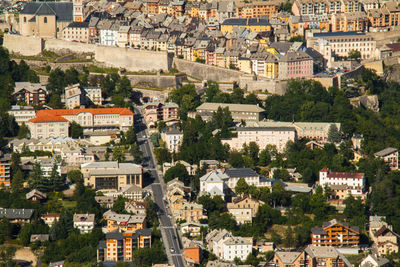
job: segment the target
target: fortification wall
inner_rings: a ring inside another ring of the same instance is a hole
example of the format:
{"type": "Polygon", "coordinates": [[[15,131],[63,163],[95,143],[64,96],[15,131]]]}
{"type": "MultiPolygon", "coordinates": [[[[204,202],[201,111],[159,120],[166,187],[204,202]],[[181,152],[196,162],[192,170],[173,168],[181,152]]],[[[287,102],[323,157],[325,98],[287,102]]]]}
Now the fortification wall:
{"type": "Polygon", "coordinates": [[[28,37],[19,35],[11,34],[4,34],[3,46],[8,49],[10,53],[15,53],[27,56],[34,56],[40,54],[42,51],[44,46],[44,42],[42,38],[36,37],[28,37]]]}
{"type": "Polygon", "coordinates": [[[181,74],[177,75],[125,75],[130,79],[132,86],[134,86],[139,83],[147,83],[152,86],[160,88],[175,88],[175,89],[181,86],[183,81],[187,79],[186,75],[184,74],[181,74]]]}
{"type": "Polygon", "coordinates": [[[247,92],[267,92],[271,94],[274,94],[283,95],[286,93],[287,81],[283,80],[263,79],[254,79],[254,77],[250,75],[244,75],[240,77],[239,84],[240,87],[247,90],[247,92]]]}
{"type": "Polygon", "coordinates": [[[240,77],[243,73],[239,71],[227,69],[219,67],[204,64],[195,62],[187,61],[182,59],[174,58],[173,65],[180,71],[184,72],[188,75],[193,77],[199,80],[211,80],[219,82],[238,82],[240,77]]]}
{"type": "Polygon", "coordinates": [[[53,51],[59,53],[65,53],[67,54],[72,52],[75,53],[79,54],[84,53],[95,53],[95,47],[97,47],[93,44],[88,44],[76,42],[74,42],[58,39],[57,39],[50,38],[45,40],[45,49],[51,51],[53,51]]]}

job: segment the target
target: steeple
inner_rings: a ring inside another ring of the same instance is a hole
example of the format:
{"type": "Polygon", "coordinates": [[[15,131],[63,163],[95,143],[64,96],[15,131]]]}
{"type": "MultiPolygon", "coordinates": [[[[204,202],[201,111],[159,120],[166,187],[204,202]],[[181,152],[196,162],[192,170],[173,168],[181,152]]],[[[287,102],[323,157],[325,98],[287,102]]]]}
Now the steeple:
{"type": "Polygon", "coordinates": [[[82,0],[73,0],[73,21],[76,22],[83,22],[83,5],[82,0]]]}

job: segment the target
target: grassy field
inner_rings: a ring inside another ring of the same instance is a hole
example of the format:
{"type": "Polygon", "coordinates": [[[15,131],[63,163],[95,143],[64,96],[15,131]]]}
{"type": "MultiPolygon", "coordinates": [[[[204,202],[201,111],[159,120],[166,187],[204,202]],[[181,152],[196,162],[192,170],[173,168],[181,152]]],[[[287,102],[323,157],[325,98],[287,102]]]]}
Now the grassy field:
{"type": "Polygon", "coordinates": [[[77,203],[76,201],[66,200],[62,200],[62,203],[63,207],[68,208],[72,208],[76,207],[77,203]]]}

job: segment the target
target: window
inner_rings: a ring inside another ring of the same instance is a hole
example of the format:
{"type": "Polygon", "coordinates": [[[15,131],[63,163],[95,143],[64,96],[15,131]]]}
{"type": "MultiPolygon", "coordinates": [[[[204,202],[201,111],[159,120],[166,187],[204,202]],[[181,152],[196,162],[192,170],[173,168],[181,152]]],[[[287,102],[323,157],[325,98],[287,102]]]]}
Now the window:
{"type": "Polygon", "coordinates": [[[23,18],[24,23],[26,23],[27,19],[26,21],[26,17],[23,18]]]}
{"type": "Polygon", "coordinates": [[[44,23],[47,23],[47,17],[44,17],[44,23]]]}

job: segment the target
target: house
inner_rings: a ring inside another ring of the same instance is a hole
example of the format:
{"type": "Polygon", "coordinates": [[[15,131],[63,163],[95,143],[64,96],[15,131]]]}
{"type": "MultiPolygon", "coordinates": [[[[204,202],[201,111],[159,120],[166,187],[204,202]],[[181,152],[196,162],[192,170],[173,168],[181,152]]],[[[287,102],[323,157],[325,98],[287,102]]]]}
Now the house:
{"type": "Polygon", "coordinates": [[[369,227],[369,233],[370,237],[374,243],[372,247],[375,252],[378,256],[394,253],[398,253],[399,249],[399,235],[394,232],[392,226],[384,221],[384,217],[378,216],[370,216],[369,227]]]}
{"type": "Polygon", "coordinates": [[[96,202],[100,204],[100,206],[104,207],[109,209],[113,207],[115,200],[116,200],[115,197],[111,196],[95,196],[95,198],[96,202]]]}
{"type": "Polygon", "coordinates": [[[188,264],[192,266],[196,265],[201,263],[202,257],[202,250],[200,246],[195,242],[185,237],[182,238],[182,239],[184,254],[185,259],[188,264]]]}
{"type": "Polygon", "coordinates": [[[235,28],[240,27],[247,29],[252,32],[259,32],[270,31],[271,29],[271,24],[270,24],[268,19],[256,18],[230,18],[224,20],[221,25],[221,29],[220,29],[222,33],[232,33],[235,28]]]}
{"type": "Polygon", "coordinates": [[[80,232],[82,234],[90,233],[93,229],[95,225],[95,215],[93,214],[74,214],[73,218],[73,222],[74,228],[77,228],[80,232]]]}
{"type": "Polygon", "coordinates": [[[146,215],[146,207],[145,202],[133,201],[129,201],[125,202],[125,210],[130,213],[133,214],[142,215],[146,215]]]}
{"type": "Polygon", "coordinates": [[[265,253],[270,251],[274,251],[275,249],[275,247],[274,242],[269,242],[261,240],[260,240],[256,242],[257,243],[253,246],[253,250],[254,249],[262,253],[265,253]]]}
{"type": "Polygon", "coordinates": [[[42,242],[50,241],[49,240],[49,235],[47,234],[32,234],[30,238],[30,242],[33,243],[37,241],[42,242]]]}
{"type": "Polygon", "coordinates": [[[146,225],[146,216],[137,214],[133,215],[125,214],[120,214],[116,213],[111,210],[109,210],[103,214],[104,219],[107,220],[107,232],[111,232],[115,230],[128,231],[136,231],[139,229],[144,229],[146,225]]]}
{"type": "Polygon", "coordinates": [[[345,199],[350,195],[364,199],[366,198],[365,187],[366,181],[364,173],[337,172],[332,172],[327,169],[321,169],[319,177],[319,185],[322,187],[328,186],[332,189],[333,193],[333,199],[341,201],[345,199]]]}
{"type": "Polygon", "coordinates": [[[250,142],[254,142],[260,147],[265,147],[268,145],[275,145],[278,151],[282,151],[285,149],[287,142],[292,141],[293,143],[296,139],[296,132],[294,127],[240,127],[236,129],[237,137],[229,139],[222,139],[221,141],[223,145],[228,144],[231,150],[235,150],[240,151],[243,147],[244,144],[249,144],[250,142]]]}
{"type": "Polygon", "coordinates": [[[81,166],[81,170],[84,177],[84,182],[85,186],[89,186],[94,188],[97,190],[112,190],[116,191],[127,186],[131,185],[135,185],[142,188],[143,171],[142,166],[131,163],[119,163],[115,161],[111,161],[109,162],[95,162],[83,164],[81,166]]]}
{"type": "Polygon", "coordinates": [[[212,232],[207,235],[206,240],[208,240],[208,247],[217,257],[218,258],[222,259],[223,257],[223,252],[222,243],[233,236],[231,233],[224,229],[222,230],[216,230],[212,232]]]}
{"type": "Polygon", "coordinates": [[[233,261],[236,257],[240,259],[242,261],[246,260],[247,256],[252,252],[252,242],[244,238],[240,237],[231,237],[227,239],[222,243],[222,248],[223,254],[222,259],[228,261],[233,261]]]}
{"type": "Polygon", "coordinates": [[[384,149],[375,153],[374,154],[375,157],[383,159],[383,160],[392,170],[396,170],[399,169],[399,153],[397,149],[396,148],[388,147],[384,149]]]}
{"type": "Polygon", "coordinates": [[[10,188],[11,186],[11,154],[4,154],[0,153],[0,186],[4,186],[6,188],[10,188]]]}
{"type": "Polygon", "coordinates": [[[309,245],[304,249],[305,255],[305,261],[311,266],[320,266],[322,265],[328,267],[342,266],[345,267],[351,267],[353,266],[349,261],[337,248],[330,246],[321,246],[309,245]]]}
{"type": "Polygon", "coordinates": [[[44,178],[50,178],[54,168],[56,172],[60,177],[61,175],[61,163],[59,162],[54,158],[50,158],[48,159],[35,159],[34,161],[40,164],[41,171],[44,178]]]}
{"type": "Polygon", "coordinates": [[[63,29],[62,35],[62,39],[69,41],[85,43],[89,43],[90,39],[89,30],[89,24],[88,20],[83,22],[73,22],[63,29]]]}
{"type": "Polygon", "coordinates": [[[135,231],[124,231],[116,229],[110,232],[107,232],[104,240],[99,241],[99,244],[97,248],[97,262],[107,262],[128,261],[132,261],[132,255],[133,251],[139,248],[150,248],[152,243],[151,236],[152,229],[139,229],[135,231]]]}
{"type": "Polygon", "coordinates": [[[12,223],[29,223],[35,210],[31,209],[21,209],[7,208],[9,209],[4,208],[0,208],[0,219],[6,218],[7,219],[12,223]]]}
{"type": "Polygon", "coordinates": [[[192,237],[200,236],[200,231],[201,225],[198,223],[191,222],[181,223],[180,227],[182,234],[189,234],[191,238],[192,237]]]}
{"type": "Polygon", "coordinates": [[[60,38],[64,28],[68,26],[73,20],[73,9],[74,3],[70,2],[26,2],[22,10],[19,14],[19,30],[21,35],[26,36],[48,37],[53,38],[60,38]]]}
{"type": "Polygon", "coordinates": [[[304,266],[305,260],[305,253],[303,252],[291,251],[292,252],[282,251],[276,251],[273,258],[268,264],[268,266],[280,267],[293,266],[293,267],[298,266],[304,266]]]}
{"type": "Polygon", "coordinates": [[[44,222],[44,223],[50,227],[51,228],[53,224],[59,220],[60,218],[60,214],[44,214],[40,217],[44,222]]]}
{"type": "Polygon", "coordinates": [[[20,126],[23,124],[27,124],[29,120],[35,117],[36,116],[36,112],[34,108],[31,106],[27,106],[13,105],[9,111],[8,112],[9,115],[14,117],[16,122],[20,126]]]}
{"type": "Polygon", "coordinates": [[[259,207],[260,206],[264,204],[265,203],[254,198],[249,195],[243,195],[234,199],[233,199],[231,203],[227,203],[227,208],[229,213],[231,213],[239,224],[250,223],[252,222],[252,218],[255,217],[258,211],[259,207]]]}
{"type": "Polygon", "coordinates": [[[208,194],[213,197],[214,196],[220,196],[224,197],[224,190],[225,188],[224,183],[224,179],[227,179],[228,177],[226,174],[220,171],[216,170],[211,170],[213,171],[208,171],[206,174],[201,177],[200,178],[200,195],[204,194],[208,194]]]}
{"type": "Polygon", "coordinates": [[[32,106],[46,104],[46,100],[48,93],[46,87],[46,86],[39,84],[41,83],[20,82],[16,82],[15,85],[14,91],[12,96],[17,103],[24,103],[28,105],[34,105],[32,106]]]}
{"type": "Polygon", "coordinates": [[[137,185],[133,184],[124,187],[117,193],[121,194],[124,197],[130,200],[137,201],[143,201],[146,195],[145,191],[140,187],[137,185]]]}
{"type": "Polygon", "coordinates": [[[26,195],[26,199],[34,202],[43,200],[47,198],[47,195],[36,189],[33,189],[33,190],[27,193],[26,195]]]}
{"type": "Polygon", "coordinates": [[[387,267],[391,266],[391,265],[388,259],[384,257],[377,257],[371,254],[370,254],[362,260],[360,264],[360,267],[387,267]]]}
{"type": "Polygon", "coordinates": [[[168,126],[162,131],[161,136],[161,137],[166,144],[167,148],[170,152],[178,152],[180,144],[181,144],[183,136],[183,132],[179,130],[176,126],[168,126]]]}
{"type": "MultiPolygon", "coordinates": [[[[205,217],[203,214],[203,205],[192,202],[191,203],[184,201],[184,203],[177,209],[175,213],[177,219],[184,220],[187,222],[193,222],[198,223],[200,219],[204,219],[205,217]]],[[[173,212],[174,214],[174,210],[172,210],[173,212]]]]}
{"type": "Polygon", "coordinates": [[[186,169],[189,175],[195,175],[198,167],[196,164],[190,164],[182,160],[177,160],[179,161],[174,161],[171,163],[165,162],[163,165],[163,175],[165,175],[166,171],[172,167],[176,166],[178,164],[182,164],[186,169]]]}
{"type": "Polygon", "coordinates": [[[311,234],[312,244],[318,246],[358,246],[359,244],[360,233],[358,227],[354,226],[349,226],[349,224],[340,222],[335,219],[331,220],[331,221],[323,223],[322,227],[315,227],[311,229],[311,234]]]}
{"type": "Polygon", "coordinates": [[[62,261],[54,262],[50,262],[48,266],[49,267],[64,267],[65,260],[64,262],[64,260],[62,261]]]}
{"type": "MultiPolygon", "coordinates": [[[[266,111],[257,105],[243,104],[236,104],[214,103],[209,103],[207,102],[202,104],[196,108],[196,113],[198,114],[207,121],[211,117],[213,113],[218,111],[218,108],[228,108],[231,113],[234,122],[241,122],[242,120],[247,122],[250,121],[260,121],[262,117],[262,113],[266,111]]],[[[190,116],[194,117],[193,114],[190,116]]]]}
{"type": "Polygon", "coordinates": [[[64,95],[65,103],[66,108],[71,109],[82,106],[81,105],[82,98],[81,93],[80,84],[73,84],[75,85],[70,85],[64,89],[65,91],[64,95]]]}

